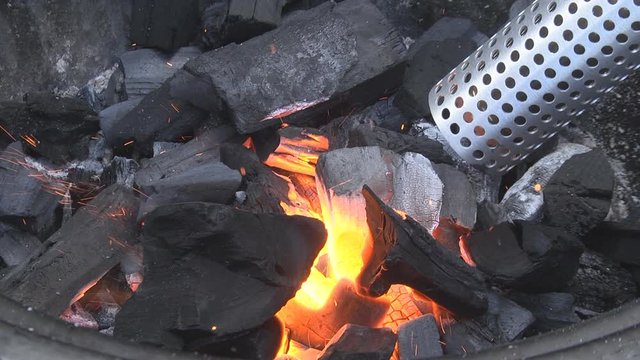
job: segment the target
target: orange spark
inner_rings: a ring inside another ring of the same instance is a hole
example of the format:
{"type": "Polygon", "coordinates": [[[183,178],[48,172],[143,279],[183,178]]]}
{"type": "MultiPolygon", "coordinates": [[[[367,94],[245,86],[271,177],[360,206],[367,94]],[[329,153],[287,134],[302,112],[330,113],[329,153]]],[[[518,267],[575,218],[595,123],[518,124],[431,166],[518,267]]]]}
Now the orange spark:
{"type": "Polygon", "coordinates": [[[175,110],[175,112],[179,113],[180,111],[180,109],[172,102],[170,102],[170,106],[175,110]]]}
{"type": "Polygon", "coordinates": [[[245,167],[240,167],[240,172],[242,176],[246,176],[246,171],[245,167]]]}
{"type": "Polygon", "coordinates": [[[534,188],[534,191],[540,193],[542,190],[542,185],[540,183],[536,183],[533,188],[534,188]]]}
{"type": "Polygon", "coordinates": [[[12,135],[10,132],[0,125],[0,129],[4,132],[15,142],[16,140],[12,135]]]}
{"type": "Polygon", "coordinates": [[[124,144],[123,146],[128,146],[134,143],[134,140],[131,140],[125,143],[124,144]]]}

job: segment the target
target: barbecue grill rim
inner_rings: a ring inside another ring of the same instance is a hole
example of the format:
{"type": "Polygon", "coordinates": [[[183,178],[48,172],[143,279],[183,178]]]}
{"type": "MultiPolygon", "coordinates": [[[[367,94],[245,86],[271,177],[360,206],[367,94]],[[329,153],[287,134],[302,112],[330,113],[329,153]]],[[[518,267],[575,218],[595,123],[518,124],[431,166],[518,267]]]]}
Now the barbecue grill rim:
{"type": "MultiPolygon", "coordinates": [[[[143,345],[129,343],[89,330],[75,327],[35,311],[29,311],[17,303],[0,295],[0,357],[5,346],[11,343],[12,338],[27,338],[30,352],[36,349],[42,354],[42,359],[55,358],[51,352],[62,347],[68,352],[77,352],[79,358],[91,360],[103,359],[152,360],[170,360],[223,359],[218,357],[208,357],[185,353],[176,353],[143,345]]],[[[618,339],[640,339],[640,298],[616,309],[596,317],[571,326],[537,336],[496,347],[465,357],[469,359],[516,359],[542,357],[546,359],[559,357],[568,358],[584,354],[585,349],[597,342],[599,354],[614,354],[621,357],[625,352],[632,353],[639,351],[637,346],[621,347],[618,339]]],[[[449,359],[460,357],[445,357],[449,359]]]]}

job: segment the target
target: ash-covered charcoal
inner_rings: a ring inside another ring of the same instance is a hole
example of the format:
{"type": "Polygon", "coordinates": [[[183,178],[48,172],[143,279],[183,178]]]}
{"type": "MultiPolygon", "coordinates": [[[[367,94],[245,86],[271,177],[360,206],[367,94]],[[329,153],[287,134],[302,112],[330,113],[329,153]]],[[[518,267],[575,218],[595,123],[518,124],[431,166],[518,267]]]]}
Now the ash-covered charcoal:
{"type": "Polygon", "coordinates": [[[395,333],[389,329],[385,328],[370,328],[358,325],[348,324],[341,328],[330,341],[318,358],[318,360],[352,360],[359,359],[386,360],[390,358],[395,348],[397,337],[395,333]]]}
{"type": "Polygon", "coordinates": [[[133,186],[135,175],[140,166],[135,160],[119,156],[115,156],[105,168],[100,176],[100,182],[104,185],[120,184],[129,187],[133,186]]]}
{"type": "Polygon", "coordinates": [[[443,164],[435,164],[434,169],[444,185],[443,192],[443,199],[440,214],[441,218],[451,218],[455,223],[468,229],[473,229],[476,222],[477,211],[476,196],[475,192],[466,175],[460,171],[451,166],[443,164]]]}
{"type": "Polygon", "coordinates": [[[214,337],[207,335],[190,341],[185,345],[185,350],[190,351],[196,351],[201,354],[212,354],[217,356],[242,359],[271,360],[275,358],[282,343],[283,329],[278,319],[274,317],[268,320],[263,324],[245,334],[232,338],[228,341],[220,340],[214,337]]]}
{"type": "Polygon", "coordinates": [[[329,147],[329,141],[325,135],[319,130],[312,128],[301,128],[292,126],[288,126],[278,130],[271,139],[260,144],[255,140],[256,151],[261,160],[268,166],[292,172],[311,176],[315,176],[315,169],[318,158],[321,153],[328,151],[329,147]]]}
{"type": "Polygon", "coordinates": [[[335,223],[349,221],[358,232],[366,231],[365,201],[361,194],[362,186],[366,184],[374,190],[389,206],[408,214],[430,231],[436,227],[439,217],[439,212],[442,200],[442,183],[433,169],[430,161],[420,154],[410,153],[399,155],[389,150],[385,150],[378,147],[360,147],[335,150],[321,155],[316,169],[318,186],[321,200],[323,208],[334,210],[323,220],[331,226],[335,223]]]}
{"type": "Polygon", "coordinates": [[[126,100],[127,96],[125,86],[125,76],[122,64],[119,60],[115,60],[107,69],[88,81],[86,85],[81,88],[77,96],[85,101],[94,112],[98,113],[105,108],[126,100]]]}
{"type": "Polygon", "coordinates": [[[371,125],[362,124],[355,127],[349,133],[348,147],[354,147],[377,146],[402,154],[409,152],[420,154],[435,163],[439,163],[454,164],[453,159],[445,152],[441,143],[430,139],[426,137],[415,137],[379,127],[371,125]]]}
{"type": "Polygon", "coordinates": [[[575,155],[585,153],[591,150],[587,147],[582,145],[569,143],[559,145],[555,151],[539,160],[517,181],[507,190],[500,203],[501,213],[498,222],[521,220],[532,221],[540,220],[542,216],[542,210],[544,202],[544,193],[553,175],[560,169],[563,164],[575,155]]]}
{"type": "Polygon", "coordinates": [[[228,204],[233,200],[242,180],[242,176],[238,170],[231,169],[220,162],[201,165],[146,184],[142,189],[147,197],[141,205],[139,213],[139,218],[143,217],[148,213],[160,206],[175,203],[199,201],[228,204]]]}
{"type": "Polygon", "coordinates": [[[169,150],[174,149],[179,146],[183,145],[183,143],[173,142],[154,142],[153,145],[153,157],[156,157],[162,154],[163,154],[169,150]]]}
{"type": "Polygon", "coordinates": [[[370,188],[366,186],[362,189],[366,204],[367,223],[373,236],[370,254],[365,255],[365,264],[358,280],[359,286],[363,292],[372,296],[379,296],[387,292],[391,284],[404,284],[422,293],[457,315],[463,317],[481,315],[487,308],[487,301],[484,294],[486,288],[483,277],[475,268],[471,267],[437,243],[424,228],[409,216],[404,218],[382,202],[370,188]]]}
{"type": "Polygon", "coordinates": [[[478,203],[477,212],[477,218],[476,223],[473,229],[476,233],[477,232],[488,230],[492,227],[500,223],[502,209],[499,204],[496,204],[489,201],[485,201],[478,203]]]}
{"type": "Polygon", "coordinates": [[[487,0],[480,3],[473,0],[461,0],[457,1],[439,0],[435,0],[427,2],[436,16],[440,16],[444,15],[469,19],[475,24],[477,24],[479,30],[488,34],[494,34],[508,19],[511,1],[497,0],[487,0]]]}
{"type": "Polygon", "coordinates": [[[129,100],[139,99],[158,88],[189,60],[195,58],[202,53],[197,47],[184,47],[169,55],[160,51],[152,49],[140,49],[126,52],[119,57],[124,71],[125,77],[124,81],[127,95],[129,100]]]}
{"type": "MultiPolygon", "coordinates": [[[[88,157],[89,138],[99,130],[99,122],[97,117],[84,101],[76,98],[63,98],[47,93],[30,93],[24,96],[24,102],[0,102],[0,125],[4,129],[2,134],[22,141],[30,152],[44,157],[57,164],[63,164],[74,159],[82,160],[88,157]]],[[[8,140],[4,135],[0,141],[8,140]]]]}
{"type": "Polygon", "coordinates": [[[407,65],[407,70],[404,75],[404,80],[395,98],[395,103],[406,115],[415,119],[429,116],[431,112],[425,100],[433,86],[471,53],[481,44],[474,40],[469,34],[475,32],[475,27],[469,20],[444,18],[437,23],[419,39],[410,52],[412,58],[407,65]]]}
{"type": "Polygon", "coordinates": [[[400,359],[407,360],[421,360],[440,357],[443,353],[438,326],[433,315],[428,314],[402,324],[398,329],[398,346],[400,359]]]}
{"type": "Polygon", "coordinates": [[[235,131],[229,126],[223,126],[206,130],[187,143],[161,153],[151,159],[142,160],[141,167],[135,176],[135,183],[144,190],[152,184],[161,180],[210,163],[215,163],[220,161],[220,144],[230,139],[235,135],[235,131]]]}
{"type": "Polygon", "coordinates": [[[88,312],[78,303],[74,303],[64,310],[60,316],[61,320],[73,325],[76,327],[88,328],[89,329],[98,330],[99,326],[98,322],[94,319],[92,315],[88,312]]]}
{"type": "Polygon", "coordinates": [[[290,332],[291,339],[311,348],[323,349],[333,336],[345,325],[352,324],[369,327],[375,327],[382,321],[389,306],[388,302],[383,299],[376,299],[357,294],[354,284],[347,280],[341,280],[335,286],[322,308],[316,310],[292,300],[277,314],[283,321],[285,326],[290,332]]]}
{"type": "Polygon", "coordinates": [[[0,222],[0,257],[5,266],[16,266],[21,264],[31,257],[39,252],[42,245],[38,238],[26,232],[20,230],[10,225],[0,222]]]}
{"type": "Polygon", "coordinates": [[[502,223],[480,232],[473,233],[462,240],[465,251],[480,270],[489,275],[492,281],[503,286],[529,292],[555,291],[561,288],[574,276],[578,267],[578,260],[583,250],[583,244],[570,234],[561,229],[520,221],[513,223],[502,223]]]}
{"type": "Polygon", "coordinates": [[[171,51],[187,45],[194,40],[201,29],[199,14],[199,0],[186,0],[178,2],[167,0],[133,0],[129,39],[136,46],[155,48],[167,51],[171,51]]]}
{"type": "Polygon", "coordinates": [[[583,240],[588,247],[603,254],[616,261],[625,264],[640,266],[640,224],[636,224],[629,222],[603,222],[590,232],[586,236],[583,240]]]}
{"type": "Polygon", "coordinates": [[[204,54],[184,65],[186,70],[212,83],[214,90],[209,102],[220,110],[227,110],[240,133],[250,133],[284,122],[295,124],[316,115],[326,117],[325,110],[340,105],[368,105],[393,90],[398,84],[399,76],[402,72],[403,47],[398,35],[372,3],[348,0],[338,4],[327,3],[305,12],[299,12],[289,17],[279,28],[239,45],[232,44],[204,54]],[[320,51],[324,56],[315,56],[320,51]]]}
{"type": "Polygon", "coordinates": [[[588,250],[581,255],[578,270],[575,276],[563,291],[570,293],[574,296],[576,301],[575,306],[589,311],[595,313],[602,313],[613,309],[637,297],[638,293],[638,289],[631,273],[622,267],[617,263],[598,253],[588,250]]]}
{"type": "Polygon", "coordinates": [[[223,144],[220,149],[222,162],[229,167],[240,171],[243,176],[246,187],[245,191],[246,199],[238,208],[261,213],[277,213],[284,214],[295,210],[296,214],[318,218],[320,216],[313,210],[314,206],[305,198],[299,195],[293,182],[287,177],[280,175],[261,163],[255,153],[240,145],[230,144],[223,144]]]}
{"type": "Polygon", "coordinates": [[[313,262],[326,240],[326,233],[320,221],[304,217],[269,214],[254,214],[217,204],[196,202],[161,206],[146,216],[143,232],[145,279],[136,293],[125,305],[116,318],[115,336],[182,350],[190,341],[209,336],[212,342],[229,340],[259,326],[269,319],[294,295],[308,275],[313,262]]]}
{"type": "MultiPolygon", "coordinates": [[[[207,113],[185,101],[177,99],[171,95],[171,79],[147,95],[131,110],[123,116],[106,116],[102,118],[101,125],[107,142],[116,149],[122,151],[130,149],[137,149],[144,154],[151,155],[153,142],[160,141],[177,141],[182,139],[186,136],[192,136],[195,130],[202,125],[207,118],[207,113]]],[[[178,71],[172,79],[185,76],[182,72],[178,71]]],[[[108,107],[103,112],[108,111],[108,107]]]]}
{"type": "Polygon", "coordinates": [[[126,248],[135,242],[136,230],[135,220],[138,206],[138,201],[132,191],[119,185],[114,185],[105,189],[93,200],[76,212],[74,216],[45,242],[39,255],[16,267],[0,281],[0,291],[6,296],[25,305],[57,317],[79,295],[118,263],[123,256],[126,248]]]}
{"type": "Polygon", "coordinates": [[[599,150],[593,150],[587,153],[575,155],[565,162],[550,180],[548,184],[543,190],[545,200],[543,210],[544,215],[543,223],[563,228],[581,238],[605,219],[610,210],[614,184],[614,176],[613,171],[605,155],[599,150]]]}
{"type": "Polygon", "coordinates": [[[37,165],[32,159],[25,156],[21,142],[15,142],[5,149],[0,156],[0,205],[0,219],[16,226],[20,229],[25,230],[41,238],[45,238],[55,230],[56,220],[55,212],[59,202],[63,196],[59,191],[66,190],[66,186],[60,186],[56,181],[50,182],[49,178],[39,172],[36,167],[37,165]]]}
{"type": "Polygon", "coordinates": [[[531,311],[536,319],[529,332],[537,333],[544,332],[564,327],[581,321],[574,310],[574,306],[575,300],[574,296],[568,293],[546,293],[538,294],[512,293],[508,297],[530,311],[531,311]]]}

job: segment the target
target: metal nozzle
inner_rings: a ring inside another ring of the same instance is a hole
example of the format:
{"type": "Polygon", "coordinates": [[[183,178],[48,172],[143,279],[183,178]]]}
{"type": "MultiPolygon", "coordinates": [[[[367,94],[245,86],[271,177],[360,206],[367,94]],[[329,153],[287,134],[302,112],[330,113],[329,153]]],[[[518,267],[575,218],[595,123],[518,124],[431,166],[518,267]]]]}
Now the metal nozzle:
{"type": "Polygon", "coordinates": [[[640,68],[640,0],[538,0],[521,13],[453,70],[432,89],[429,95],[429,104],[434,120],[455,151],[466,161],[502,174],[515,166],[572,120],[583,113],[587,107],[596,103],[602,95],[613,90],[617,83],[624,80],[634,71],[640,68]]]}

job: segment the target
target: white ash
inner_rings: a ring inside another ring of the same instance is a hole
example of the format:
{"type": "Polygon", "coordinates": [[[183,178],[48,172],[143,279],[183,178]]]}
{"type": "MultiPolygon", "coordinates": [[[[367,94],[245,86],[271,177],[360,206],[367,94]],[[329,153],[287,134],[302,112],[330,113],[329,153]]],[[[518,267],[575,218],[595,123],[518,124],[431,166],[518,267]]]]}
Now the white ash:
{"type": "Polygon", "coordinates": [[[534,164],[505,194],[500,204],[502,210],[500,222],[504,221],[523,220],[533,221],[540,218],[544,201],[543,196],[543,190],[557,170],[569,159],[575,155],[585,153],[591,150],[590,148],[579,144],[567,143],[559,145],[556,151],[544,157],[534,164]]]}

